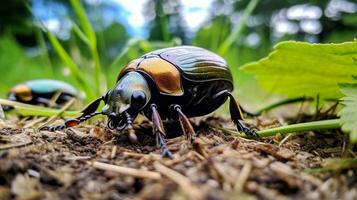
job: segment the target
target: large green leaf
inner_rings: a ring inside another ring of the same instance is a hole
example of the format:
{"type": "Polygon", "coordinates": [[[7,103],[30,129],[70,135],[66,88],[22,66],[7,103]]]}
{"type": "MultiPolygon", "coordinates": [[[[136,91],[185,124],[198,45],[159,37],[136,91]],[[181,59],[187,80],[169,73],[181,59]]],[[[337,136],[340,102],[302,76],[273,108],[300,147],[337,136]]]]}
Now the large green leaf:
{"type": "Polygon", "coordinates": [[[342,84],[340,85],[341,89],[341,91],[345,96],[341,99],[343,104],[346,106],[338,113],[341,119],[342,129],[343,132],[349,132],[350,134],[350,140],[355,143],[357,142],[357,83],[352,83],[354,84],[342,84]]]}
{"type": "Polygon", "coordinates": [[[348,83],[352,82],[351,76],[357,73],[357,65],[355,65],[357,58],[357,41],[338,44],[311,44],[303,42],[287,41],[289,42],[282,42],[275,46],[274,51],[267,57],[262,59],[257,62],[249,63],[241,68],[248,73],[253,73],[267,91],[285,95],[292,97],[302,97],[300,96],[314,97],[318,94],[324,98],[338,98],[342,96],[337,83],[348,83]]]}

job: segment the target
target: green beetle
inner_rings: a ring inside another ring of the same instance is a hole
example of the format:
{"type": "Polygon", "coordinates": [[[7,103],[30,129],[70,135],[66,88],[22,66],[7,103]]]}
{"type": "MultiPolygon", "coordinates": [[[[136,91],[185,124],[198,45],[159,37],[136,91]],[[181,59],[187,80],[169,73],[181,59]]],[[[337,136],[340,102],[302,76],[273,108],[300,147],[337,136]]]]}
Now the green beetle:
{"type": "Polygon", "coordinates": [[[161,119],[178,119],[182,126],[183,130],[190,142],[195,143],[195,132],[188,119],[189,117],[202,116],[210,113],[214,111],[219,107],[229,98],[230,100],[230,111],[232,120],[237,126],[238,130],[252,136],[257,136],[256,131],[249,128],[239,121],[244,119],[239,105],[231,93],[233,89],[233,82],[231,74],[224,59],[212,52],[198,47],[188,46],[180,46],[158,50],[145,54],[140,58],[132,61],[126,67],[122,69],[118,77],[116,85],[103,96],[97,99],[86,107],[82,112],[83,114],[77,118],[67,120],[63,125],[55,126],[44,126],[39,129],[54,131],[74,126],[98,114],[103,114],[108,116],[108,127],[120,131],[126,129],[129,134],[130,140],[134,142],[137,140],[132,124],[138,114],[143,114],[153,121],[153,131],[157,138],[163,156],[171,157],[171,153],[167,147],[164,140],[165,132],[161,119]],[[102,100],[105,104],[100,112],[95,112],[102,100]]]}
{"type": "MultiPolygon", "coordinates": [[[[62,81],[46,79],[38,79],[36,80],[31,80],[26,82],[20,83],[13,87],[8,94],[8,99],[14,101],[35,105],[42,104],[46,106],[50,106],[51,100],[57,92],[59,95],[54,104],[58,106],[62,105],[78,95],[77,91],[74,87],[67,83],[62,81]]],[[[7,106],[3,109],[9,109],[7,106]]]]}

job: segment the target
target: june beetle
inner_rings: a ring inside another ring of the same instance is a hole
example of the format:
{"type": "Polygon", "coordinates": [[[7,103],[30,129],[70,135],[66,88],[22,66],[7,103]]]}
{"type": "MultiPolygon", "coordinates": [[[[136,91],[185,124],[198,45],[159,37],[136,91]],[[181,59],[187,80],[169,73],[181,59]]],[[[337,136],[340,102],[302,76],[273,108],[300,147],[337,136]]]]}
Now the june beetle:
{"type": "MultiPolygon", "coordinates": [[[[45,79],[39,79],[35,80],[31,80],[26,82],[20,83],[13,87],[8,94],[8,99],[14,101],[30,104],[37,105],[41,104],[48,107],[57,107],[62,105],[67,102],[74,97],[76,97],[78,93],[74,87],[67,83],[62,81],[45,79]],[[53,105],[50,105],[52,98],[57,94],[59,95],[53,105]]],[[[7,109],[9,107],[4,107],[7,109]]]]}
{"type": "Polygon", "coordinates": [[[153,122],[153,131],[156,136],[157,142],[160,147],[163,156],[171,157],[171,153],[168,149],[164,141],[165,131],[163,126],[162,119],[179,119],[183,130],[190,142],[194,144],[195,136],[195,131],[187,118],[206,115],[218,109],[229,97],[230,101],[229,105],[231,118],[237,126],[238,130],[243,132],[248,135],[256,135],[256,131],[250,129],[239,121],[244,119],[239,105],[232,94],[233,86],[232,76],[228,67],[224,59],[214,53],[199,47],[189,46],[180,46],[178,47],[166,48],[150,52],[137,59],[133,60],[125,67],[120,72],[114,87],[103,96],[97,99],[90,104],[82,111],[82,115],[74,119],[67,120],[63,125],[55,126],[45,126],[39,129],[54,131],[74,126],[98,114],[108,115],[108,127],[119,131],[123,130],[127,130],[129,139],[134,142],[137,140],[132,124],[138,114],[143,114],[153,122]],[[101,100],[105,103],[100,112],[96,112],[101,100]]]}

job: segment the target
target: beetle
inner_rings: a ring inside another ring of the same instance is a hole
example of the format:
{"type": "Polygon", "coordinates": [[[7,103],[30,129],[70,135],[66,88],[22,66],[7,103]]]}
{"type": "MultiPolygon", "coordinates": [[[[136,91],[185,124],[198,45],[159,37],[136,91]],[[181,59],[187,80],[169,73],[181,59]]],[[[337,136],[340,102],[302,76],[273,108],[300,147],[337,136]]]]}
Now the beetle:
{"type": "MultiPolygon", "coordinates": [[[[32,80],[26,82],[20,83],[11,88],[8,94],[8,99],[14,101],[35,105],[42,104],[48,107],[51,107],[51,99],[58,93],[59,95],[55,102],[55,106],[62,105],[67,102],[74,97],[76,97],[78,93],[74,87],[67,83],[62,81],[46,79],[38,79],[32,80]]],[[[9,109],[9,107],[5,107],[5,111],[9,109]]]]}
{"type": "Polygon", "coordinates": [[[132,124],[138,114],[143,114],[152,121],[153,127],[153,132],[156,136],[157,143],[161,150],[161,154],[165,157],[171,157],[172,154],[167,147],[164,140],[165,132],[162,121],[162,119],[177,119],[179,120],[184,133],[192,144],[194,144],[195,138],[195,131],[187,118],[206,115],[214,111],[219,107],[229,98],[230,102],[229,106],[231,118],[236,125],[238,130],[250,136],[257,135],[255,130],[250,129],[239,121],[243,119],[243,115],[239,105],[232,94],[233,86],[232,76],[228,67],[224,59],[212,52],[202,48],[191,46],[180,46],[175,47],[160,49],[148,53],[139,58],[132,61],[126,66],[120,72],[114,87],[103,96],[95,100],[82,110],[82,115],[73,119],[66,120],[64,124],[56,126],[44,126],[39,129],[53,131],[75,126],[84,121],[96,115],[101,114],[108,116],[108,127],[119,131],[123,130],[127,130],[129,138],[132,142],[136,142],[137,140],[132,124]],[[105,103],[100,112],[96,112],[101,100],[105,103]]]}

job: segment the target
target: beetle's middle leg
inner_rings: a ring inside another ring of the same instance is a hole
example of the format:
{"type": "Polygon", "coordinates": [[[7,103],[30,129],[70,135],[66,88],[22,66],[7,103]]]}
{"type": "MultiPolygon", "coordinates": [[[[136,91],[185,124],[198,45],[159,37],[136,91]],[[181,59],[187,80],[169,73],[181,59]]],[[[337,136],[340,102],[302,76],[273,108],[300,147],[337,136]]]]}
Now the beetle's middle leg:
{"type": "Polygon", "coordinates": [[[170,106],[172,110],[178,114],[179,120],[182,128],[188,140],[191,144],[195,144],[194,143],[196,139],[196,134],[189,120],[186,116],[182,111],[181,106],[175,104],[170,106]]]}
{"type": "Polygon", "coordinates": [[[151,111],[153,126],[153,131],[156,136],[157,145],[160,147],[162,156],[172,158],[172,154],[168,148],[166,144],[164,139],[165,133],[162,121],[157,109],[157,107],[155,104],[151,104],[150,109],[151,107],[151,111]]]}

